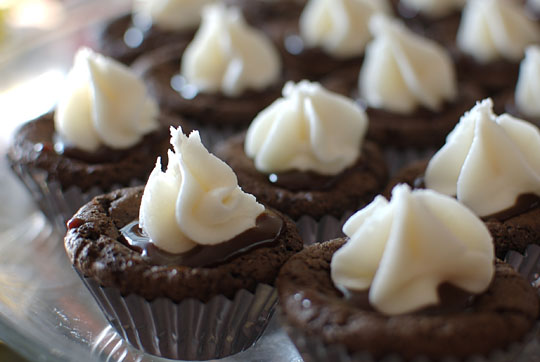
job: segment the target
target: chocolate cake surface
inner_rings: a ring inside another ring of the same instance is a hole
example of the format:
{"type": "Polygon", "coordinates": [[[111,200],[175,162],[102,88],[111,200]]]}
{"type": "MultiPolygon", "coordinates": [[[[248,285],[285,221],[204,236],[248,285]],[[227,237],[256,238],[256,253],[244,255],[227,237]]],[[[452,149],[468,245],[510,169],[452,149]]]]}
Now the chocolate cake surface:
{"type": "MultiPolygon", "coordinates": [[[[327,185],[319,188],[313,188],[313,181],[292,189],[276,184],[269,179],[270,175],[261,173],[255,168],[253,161],[244,153],[244,144],[245,134],[242,133],[220,143],[215,147],[215,154],[227,163],[236,173],[239,184],[243,190],[256,196],[258,200],[282,212],[296,220],[303,215],[309,215],[318,220],[325,215],[332,215],[339,218],[347,211],[355,211],[360,207],[369,203],[381,190],[387,179],[387,170],[383,155],[378,147],[373,143],[368,141],[364,143],[360,156],[356,163],[341,173],[329,179],[327,185]]],[[[278,173],[277,178],[281,178],[278,173]]]]}
{"type": "MultiPolygon", "coordinates": [[[[496,255],[499,258],[504,259],[505,255],[511,250],[523,253],[528,245],[535,244],[540,245],[540,204],[530,206],[533,206],[528,210],[508,218],[501,219],[493,217],[484,218],[484,221],[494,240],[496,255]]],[[[403,168],[391,179],[384,192],[385,197],[389,196],[393,187],[399,183],[406,183],[415,188],[424,188],[423,177],[429,160],[420,160],[403,168]]]]}
{"type": "Polygon", "coordinates": [[[437,360],[450,356],[461,358],[477,355],[486,355],[494,351],[508,347],[512,342],[521,342],[534,325],[538,317],[539,301],[535,290],[509,265],[497,260],[495,275],[487,291],[474,297],[470,305],[465,310],[417,312],[393,316],[384,315],[371,308],[357,305],[345,299],[341,292],[335,288],[330,276],[330,264],[333,254],[345,243],[347,239],[335,239],[324,243],[312,245],[294,256],[285,264],[280,273],[277,284],[283,322],[309,336],[320,338],[327,345],[344,345],[350,355],[366,352],[378,358],[395,354],[406,360],[421,356],[437,360]]]}
{"type": "Polygon", "coordinates": [[[21,167],[33,170],[43,170],[46,174],[46,181],[56,181],[65,189],[75,186],[85,191],[95,186],[105,189],[109,189],[114,185],[129,185],[131,181],[137,179],[144,182],[155,165],[158,156],[165,157],[170,146],[169,126],[176,122],[164,116],[159,119],[161,126],[158,130],[147,135],[136,145],[130,148],[122,150],[117,150],[104,147],[95,154],[76,150],[57,150],[57,136],[55,132],[53,113],[48,113],[24,124],[15,134],[7,154],[12,167],[21,167]]]}
{"type": "Polygon", "coordinates": [[[133,293],[150,300],[160,297],[169,298],[176,302],[190,297],[206,302],[214,296],[222,294],[231,299],[239,289],[246,289],[253,292],[259,283],[263,283],[273,285],[282,264],[292,255],[302,249],[302,242],[292,221],[281,214],[283,226],[275,244],[251,249],[237,256],[233,260],[211,267],[190,267],[178,265],[153,265],[143,258],[141,254],[128,246],[120,230],[125,226],[138,218],[141,199],[144,188],[140,187],[121,189],[108,194],[96,197],[93,201],[82,207],[79,211],[68,223],[68,232],[65,239],[66,251],[75,268],[83,275],[94,280],[103,286],[117,288],[124,296],[133,293]]]}

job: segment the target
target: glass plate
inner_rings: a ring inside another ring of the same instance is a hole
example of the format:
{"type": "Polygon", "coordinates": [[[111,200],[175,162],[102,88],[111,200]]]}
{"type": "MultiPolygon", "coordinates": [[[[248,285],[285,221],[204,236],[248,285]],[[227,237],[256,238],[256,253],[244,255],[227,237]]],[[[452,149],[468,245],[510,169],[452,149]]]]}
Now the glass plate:
{"type": "MultiPolygon", "coordinates": [[[[56,234],[32,204],[25,192],[8,170],[4,157],[5,148],[13,129],[22,122],[44,113],[54,105],[61,81],[72,63],[72,56],[81,44],[92,46],[97,28],[108,18],[127,11],[130,0],[95,0],[89,1],[71,0],[61,21],[53,30],[30,29],[24,32],[18,41],[0,45],[0,113],[0,186],[0,338],[30,361],[163,361],[167,360],[139,353],[123,341],[107,322],[94,300],[68,262],[62,244],[62,236],[56,234]]],[[[274,317],[260,340],[248,350],[221,361],[301,362],[302,359],[274,317]]],[[[518,360],[524,362],[540,355],[537,335],[521,354],[518,360]]],[[[526,271],[532,281],[538,281],[538,260],[533,266],[534,272],[526,271]]],[[[516,263],[521,263],[522,257],[513,254],[516,263]]]]}

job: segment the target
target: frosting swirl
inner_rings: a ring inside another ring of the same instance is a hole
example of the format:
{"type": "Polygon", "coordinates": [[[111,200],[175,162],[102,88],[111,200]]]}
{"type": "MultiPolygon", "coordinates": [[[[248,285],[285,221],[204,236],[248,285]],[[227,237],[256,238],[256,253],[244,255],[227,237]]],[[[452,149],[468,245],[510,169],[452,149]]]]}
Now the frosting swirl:
{"type": "Polygon", "coordinates": [[[133,5],[133,11],[135,18],[142,17],[147,21],[154,25],[154,24],[163,29],[170,30],[187,30],[194,29],[199,25],[201,17],[201,13],[204,6],[217,1],[215,0],[134,0],[133,5]]]}
{"type": "Polygon", "coordinates": [[[334,254],[331,263],[331,277],[335,285],[340,289],[356,291],[369,290],[369,303],[382,313],[393,315],[411,312],[439,302],[437,287],[443,283],[449,283],[470,293],[481,293],[488,288],[494,273],[494,249],[491,236],[484,223],[468,209],[453,198],[428,190],[412,190],[406,185],[398,185],[393,189],[391,202],[380,195],[369,205],[355,214],[344,224],[343,231],[351,239],[334,254]]]}
{"type": "Polygon", "coordinates": [[[280,172],[291,170],[312,171],[325,175],[337,174],[356,161],[360,154],[368,122],[365,113],[350,99],[325,89],[318,83],[313,83],[305,80],[295,84],[289,81],[283,89],[283,98],[278,99],[255,118],[247,131],[245,143],[245,154],[253,159],[257,170],[265,173],[280,172]]]}
{"type": "Polygon", "coordinates": [[[238,8],[227,8],[221,4],[206,6],[203,10],[201,25],[194,39],[186,49],[182,57],[181,74],[200,91],[209,93],[220,92],[228,96],[237,96],[249,89],[262,90],[278,81],[281,71],[281,62],[277,51],[265,34],[247,24],[238,8]]]}
{"type": "Polygon", "coordinates": [[[527,16],[524,8],[515,1],[499,0],[469,0],[464,8],[457,36],[458,47],[465,53],[471,55],[478,62],[485,63],[500,59],[504,59],[517,62],[522,58],[525,48],[532,43],[538,43],[540,39],[540,29],[536,23],[527,16]]]}
{"type": "Polygon", "coordinates": [[[371,107],[380,108],[394,113],[411,114],[419,105],[434,111],[440,110],[445,102],[454,100],[457,95],[457,84],[454,67],[448,54],[441,46],[432,41],[414,34],[398,21],[382,15],[374,15],[370,22],[370,29],[374,36],[374,40],[369,44],[366,50],[365,60],[360,73],[359,86],[361,95],[371,107]]]}
{"type": "Polygon", "coordinates": [[[98,54],[87,48],[82,48],[76,54],[74,64],[67,77],[66,86],[59,100],[55,113],[55,130],[62,137],[64,141],[84,151],[93,152],[103,145],[117,149],[128,148],[138,143],[144,136],[160,127],[157,120],[158,110],[156,102],[148,96],[143,82],[135,76],[128,67],[112,59],[98,54]]]}
{"type": "Polygon", "coordinates": [[[254,196],[243,192],[238,185],[236,176],[229,166],[206,150],[202,144],[198,131],[193,131],[188,137],[183,134],[181,128],[171,128],[171,142],[175,152],[169,151],[167,168],[164,173],[159,159],[147,182],[141,202],[139,224],[157,247],[170,253],[180,253],[191,249],[198,245],[215,245],[231,239],[242,232],[255,226],[257,217],[264,211],[264,206],[258,203],[254,196]]]}
{"type": "Polygon", "coordinates": [[[362,55],[366,45],[371,37],[368,27],[369,18],[375,13],[382,12],[389,13],[390,9],[387,0],[311,0],[304,9],[300,18],[299,24],[301,36],[309,47],[320,46],[328,53],[336,57],[344,58],[362,55]]]}
{"type": "Polygon", "coordinates": [[[516,86],[515,95],[515,102],[519,112],[529,117],[540,118],[540,46],[529,46],[525,52],[525,57],[521,63],[518,81],[516,86]]]}
{"type": "Polygon", "coordinates": [[[540,195],[540,131],[533,125],[505,114],[497,117],[493,112],[493,103],[491,99],[486,99],[478,104],[462,117],[454,129],[448,136],[445,144],[431,159],[425,172],[425,186],[450,196],[454,196],[481,217],[494,214],[513,206],[520,195],[529,193],[540,195]]]}

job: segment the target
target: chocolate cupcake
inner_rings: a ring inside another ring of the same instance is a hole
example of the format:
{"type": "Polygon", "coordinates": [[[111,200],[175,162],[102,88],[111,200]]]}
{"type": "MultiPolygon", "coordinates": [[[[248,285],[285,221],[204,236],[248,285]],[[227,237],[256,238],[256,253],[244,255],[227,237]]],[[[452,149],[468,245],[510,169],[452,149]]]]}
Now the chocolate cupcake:
{"type": "Polygon", "coordinates": [[[390,357],[392,361],[429,360],[466,360],[473,357],[479,361],[512,359],[513,345],[525,343],[533,330],[539,314],[539,301],[535,289],[510,266],[494,259],[491,237],[482,222],[454,199],[429,190],[411,191],[406,185],[395,187],[391,201],[379,197],[370,205],[353,216],[343,227],[348,237],[310,246],[290,259],[281,270],[277,283],[283,324],[305,359],[312,361],[380,361],[390,357]]]}
{"type": "Polygon", "coordinates": [[[160,49],[140,59],[134,66],[142,75],[151,92],[157,99],[162,109],[169,113],[179,114],[186,118],[195,128],[199,129],[206,145],[210,147],[225,136],[246,128],[255,115],[277,97],[284,81],[280,58],[269,39],[261,32],[247,24],[238,8],[226,8],[220,4],[205,8],[201,25],[194,39],[187,48],[175,46],[160,49]]]}
{"type": "Polygon", "coordinates": [[[370,122],[367,137],[381,144],[385,149],[387,160],[392,170],[408,161],[410,157],[416,158],[431,154],[444,143],[445,136],[454,126],[460,115],[472,106],[483,93],[474,85],[466,82],[458,83],[452,61],[446,50],[431,40],[422,37],[408,29],[400,22],[381,15],[376,15],[371,19],[370,28],[374,35],[374,40],[368,45],[359,78],[348,79],[337,74],[332,74],[320,82],[328,87],[340,93],[349,95],[365,106],[370,122]]]}
{"type": "Polygon", "coordinates": [[[287,83],[283,91],[283,97],[277,100],[254,119],[246,134],[241,134],[226,140],[216,146],[216,155],[225,161],[235,170],[241,187],[254,195],[263,202],[285,213],[295,220],[306,243],[324,240],[323,237],[334,237],[341,234],[341,225],[352,211],[370,202],[381,189],[387,177],[387,171],[381,151],[374,143],[363,140],[368,123],[364,113],[352,100],[326,90],[316,83],[303,81],[297,84],[287,83]]]}
{"type": "Polygon", "coordinates": [[[233,171],[203,147],[197,131],[186,138],[179,129],[171,132],[174,152],[169,152],[168,168],[163,172],[159,160],[145,187],[123,189],[98,197],[83,207],[69,222],[65,245],[68,256],[111,323],[128,342],[144,352],[167,358],[194,360],[214,359],[237,353],[251,346],[262,332],[272,313],[276,298],[273,285],[282,264],[303,246],[293,222],[278,212],[259,204],[252,195],[244,193],[238,186],[233,171]]]}
{"type": "Polygon", "coordinates": [[[133,6],[132,13],[121,16],[106,24],[100,32],[98,38],[98,48],[101,53],[129,65],[140,55],[168,44],[185,45],[191,41],[200,22],[200,15],[203,7],[217,0],[166,0],[162,1],[146,0],[133,0],[133,6]]]}
{"type": "Polygon", "coordinates": [[[365,47],[371,37],[368,27],[369,20],[374,13],[390,13],[390,7],[387,0],[309,0],[299,19],[292,20],[285,24],[279,22],[272,28],[266,28],[270,35],[278,45],[283,57],[286,69],[293,69],[296,81],[303,79],[317,80],[331,72],[343,68],[350,69],[349,73],[343,76],[355,77],[359,70],[362,63],[365,47]]]}
{"type": "Polygon", "coordinates": [[[456,61],[459,79],[473,81],[487,91],[490,96],[494,96],[497,92],[514,86],[517,80],[519,68],[519,62],[523,57],[525,48],[531,44],[536,44],[540,42],[540,28],[536,22],[528,16],[523,6],[516,1],[496,0],[469,0],[464,8],[457,36],[457,44],[459,52],[456,61]]]}
{"type": "Polygon", "coordinates": [[[94,196],[117,188],[143,184],[152,169],[157,156],[165,155],[168,148],[168,127],[171,120],[165,116],[160,116],[155,101],[147,96],[144,86],[124,65],[83,48],[76,54],[74,66],[67,77],[65,90],[54,112],[42,116],[25,124],[15,133],[8,152],[8,158],[12,168],[26,185],[44,213],[60,232],[65,233],[65,223],[79,207],[86,203],[94,196]]]}
{"type": "Polygon", "coordinates": [[[536,156],[540,150],[540,131],[536,126],[508,115],[497,116],[492,112],[493,103],[489,98],[480,103],[462,117],[455,129],[449,134],[446,144],[428,161],[420,162],[408,167],[395,176],[391,184],[406,182],[417,187],[425,187],[455,197],[484,220],[494,239],[497,258],[504,258],[509,249],[523,253],[528,245],[540,243],[539,203],[540,187],[540,165],[536,156]]]}
{"type": "Polygon", "coordinates": [[[290,21],[297,21],[307,1],[308,0],[222,0],[225,4],[239,7],[242,11],[247,21],[254,26],[260,28],[270,25],[284,24],[290,21]]]}

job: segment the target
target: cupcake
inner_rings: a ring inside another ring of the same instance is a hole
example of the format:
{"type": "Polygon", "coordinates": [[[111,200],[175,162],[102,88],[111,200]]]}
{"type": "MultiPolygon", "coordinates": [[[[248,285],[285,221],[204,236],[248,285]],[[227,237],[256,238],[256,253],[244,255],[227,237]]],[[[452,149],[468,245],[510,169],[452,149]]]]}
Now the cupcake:
{"type": "Polygon", "coordinates": [[[540,152],[540,130],[534,125],[506,114],[497,116],[492,112],[493,104],[490,98],[478,103],[470,112],[464,115],[454,129],[448,136],[446,144],[428,162],[420,162],[397,175],[393,183],[407,182],[418,187],[425,187],[456,198],[484,220],[494,239],[497,257],[503,258],[510,249],[522,253],[529,244],[540,244],[540,163],[537,156],[540,152]]]}
{"type": "Polygon", "coordinates": [[[457,39],[457,46],[460,52],[457,59],[458,75],[460,79],[471,80],[486,90],[492,97],[497,92],[513,86],[516,82],[519,68],[519,62],[523,57],[525,48],[531,44],[536,44],[540,42],[540,28],[537,23],[528,16],[523,6],[514,1],[500,0],[470,0],[464,8],[461,23],[458,30],[457,39]]]}
{"type": "Polygon", "coordinates": [[[247,24],[238,8],[227,8],[221,4],[206,7],[203,12],[201,25],[194,39],[186,48],[175,46],[160,49],[142,58],[134,66],[141,73],[151,92],[165,111],[183,116],[200,131],[205,144],[210,147],[218,140],[227,135],[246,128],[255,115],[277,97],[284,82],[280,57],[269,38],[260,31],[247,24]]]}
{"type": "Polygon", "coordinates": [[[151,171],[157,156],[166,154],[168,147],[168,118],[160,116],[155,101],[147,95],[143,83],[124,65],[84,48],[77,53],[73,67],[67,76],[65,89],[54,112],[46,114],[23,125],[15,134],[7,155],[13,169],[26,185],[46,216],[61,233],[65,232],[65,222],[77,209],[96,195],[124,186],[143,184],[151,171]]]}
{"type": "Polygon", "coordinates": [[[98,36],[98,46],[101,53],[116,59],[125,64],[130,64],[140,55],[167,44],[181,44],[186,45],[192,38],[199,24],[201,11],[204,6],[214,2],[217,0],[132,0],[132,13],[120,17],[105,25],[98,36]]]}
{"type": "Polygon", "coordinates": [[[514,89],[510,89],[495,98],[495,107],[500,109],[518,118],[526,120],[531,122],[538,126],[540,125],[540,90],[537,90],[540,79],[540,46],[536,45],[532,45],[527,48],[525,52],[525,56],[520,65],[520,69],[517,83],[514,89]]]}
{"type": "Polygon", "coordinates": [[[306,243],[323,240],[325,236],[330,238],[341,234],[341,225],[351,212],[368,203],[379,193],[387,177],[387,171],[382,153],[374,143],[363,139],[369,122],[363,111],[349,98],[327,91],[320,84],[302,81],[297,84],[290,82],[285,85],[282,98],[278,99],[255,118],[247,131],[224,141],[216,146],[215,153],[236,171],[240,185],[245,191],[253,194],[262,202],[281,211],[295,220],[306,243]]]}
{"type": "Polygon", "coordinates": [[[390,13],[390,7],[387,0],[309,0],[304,8],[300,17],[285,24],[277,24],[276,28],[268,31],[280,47],[286,69],[294,69],[298,79],[318,80],[332,71],[346,67],[348,71],[343,76],[355,77],[359,70],[361,65],[366,44],[372,38],[368,28],[368,22],[372,15],[378,13],[390,13]]]}
{"type": "Polygon", "coordinates": [[[274,309],[276,294],[273,285],[282,264],[293,254],[302,249],[302,242],[292,221],[278,212],[262,205],[253,196],[242,191],[232,170],[203,147],[197,130],[185,137],[180,129],[171,129],[174,152],[169,152],[167,170],[163,171],[159,159],[145,187],[127,188],[97,197],[80,209],[69,222],[65,245],[68,256],[110,322],[129,343],[144,352],[166,358],[188,360],[203,360],[220,358],[237,353],[251,346],[261,334],[274,309]]]}
{"type": "Polygon", "coordinates": [[[223,0],[225,4],[239,7],[245,16],[247,21],[255,27],[262,28],[270,24],[274,25],[286,23],[289,21],[297,21],[300,14],[308,0],[223,0]]]}
{"type": "Polygon", "coordinates": [[[369,24],[375,39],[367,47],[365,60],[360,71],[358,84],[350,82],[348,93],[359,92],[360,102],[366,104],[370,123],[368,137],[392,148],[411,148],[422,150],[437,148],[444,142],[445,135],[452,129],[460,115],[472,106],[481,93],[475,86],[469,83],[458,83],[452,61],[447,51],[432,40],[422,37],[405,27],[403,23],[384,16],[374,16],[369,24]]]}
{"type": "Polygon", "coordinates": [[[494,259],[492,240],[485,226],[472,212],[452,198],[429,190],[411,191],[407,185],[399,185],[393,190],[390,202],[380,196],[371,204],[351,217],[344,226],[345,237],[310,246],[290,259],[281,270],[277,284],[283,324],[306,361],[354,361],[469,360],[492,360],[511,360],[513,344],[526,342],[536,323],[539,313],[539,300],[535,289],[509,265],[494,259]]]}

